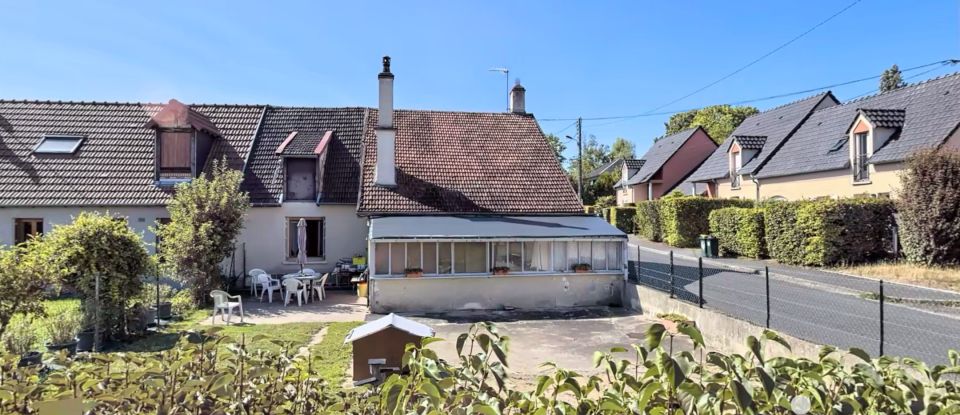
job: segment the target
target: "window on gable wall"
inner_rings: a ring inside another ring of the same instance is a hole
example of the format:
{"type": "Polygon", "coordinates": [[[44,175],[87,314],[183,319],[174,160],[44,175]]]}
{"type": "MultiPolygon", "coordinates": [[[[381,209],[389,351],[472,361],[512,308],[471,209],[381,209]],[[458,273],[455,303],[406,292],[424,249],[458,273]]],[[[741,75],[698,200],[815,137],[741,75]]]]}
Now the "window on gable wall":
{"type": "Polygon", "coordinates": [[[869,171],[867,161],[867,157],[868,134],[864,132],[862,133],[856,133],[854,137],[854,155],[853,166],[854,182],[870,181],[869,171]]]}
{"type": "Polygon", "coordinates": [[[289,158],[285,160],[286,166],[286,188],[284,200],[291,200],[312,201],[316,199],[317,163],[317,158],[289,158]]]}
{"type": "Polygon", "coordinates": [[[730,172],[731,180],[731,186],[734,188],[740,188],[740,183],[741,177],[737,172],[742,166],[742,152],[738,151],[732,153],[733,159],[730,172]]]}

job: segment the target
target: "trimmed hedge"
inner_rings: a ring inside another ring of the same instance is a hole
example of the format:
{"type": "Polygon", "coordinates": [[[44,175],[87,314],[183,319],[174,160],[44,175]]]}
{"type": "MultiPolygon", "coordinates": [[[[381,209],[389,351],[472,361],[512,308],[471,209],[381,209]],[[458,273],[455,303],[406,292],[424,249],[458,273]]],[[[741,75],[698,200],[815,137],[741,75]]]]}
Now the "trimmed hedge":
{"type": "Polygon", "coordinates": [[[616,207],[614,208],[610,208],[609,219],[610,223],[622,231],[628,234],[634,233],[635,229],[636,208],[630,207],[616,207]]]}
{"type": "Polygon", "coordinates": [[[587,214],[593,215],[597,215],[599,211],[596,206],[592,205],[584,205],[584,212],[587,214]]]}
{"type": "Polygon", "coordinates": [[[897,203],[900,222],[899,232],[905,258],[911,262],[928,265],[945,264],[960,264],[960,152],[943,149],[935,151],[924,151],[911,156],[906,163],[906,168],[900,178],[901,183],[897,203]]]}
{"type": "Polygon", "coordinates": [[[764,206],[764,218],[767,246],[771,257],[782,263],[817,266],[863,262],[890,257],[893,243],[894,207],[891,201],[884,199],[857,199],[781,202],[770,203],[764,206]]]}
{"type": "Polygon", "coordinates": [[[732,254],[757,258],[764,256],[766,252],[766,247],[764,237],[764,229],[763,210],[755,208],[743,208],[732,207],[713,210],[709,215],[710,231],[718,240],[720,256],[726,256],[732,254]]]}
{"type": "Polygon", "coordinates": [[[794,202],[779,201],[763,204],[764,226],[764,231],[768,255],[779,262],[787,264],[799,264],[803,262],[803,255],[804,235],[796,225],[797,219],[797,211],[803,202],[794,202]]]}
{"type": "Polygon", "coordinates": [[[696,196],[659,199],[659,213],[661,221],[661,229],[663,241],[671,246],[680,247],[694,247],[698,245],[698,240],[700,235],[709,233],[709,213],[714,210],[729,207],[753,207],[753,202],[748,200],[734,199],[713,199],[696,196]]]}
{"type": "Polygon", "coordinates": [[[636,208],[636,214],[635,223],[636,233],[640,236],[651,241],[658,242],[662,240],[661,228],[661,224],[659,212],[659,201],[642,201],[637,203],[636,208]]]}

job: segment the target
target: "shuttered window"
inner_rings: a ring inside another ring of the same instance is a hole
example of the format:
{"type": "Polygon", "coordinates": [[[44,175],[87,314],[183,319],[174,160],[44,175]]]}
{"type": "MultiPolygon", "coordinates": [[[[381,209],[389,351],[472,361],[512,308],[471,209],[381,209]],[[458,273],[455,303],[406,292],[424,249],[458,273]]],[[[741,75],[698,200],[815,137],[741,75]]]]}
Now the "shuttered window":
{"type": "Polygon", "coordinates": [[[160,158],[159,163],[162,171],[184,171],[189,172],[191,169],[191,132],[161,132],[159,143],[160,158]]]}

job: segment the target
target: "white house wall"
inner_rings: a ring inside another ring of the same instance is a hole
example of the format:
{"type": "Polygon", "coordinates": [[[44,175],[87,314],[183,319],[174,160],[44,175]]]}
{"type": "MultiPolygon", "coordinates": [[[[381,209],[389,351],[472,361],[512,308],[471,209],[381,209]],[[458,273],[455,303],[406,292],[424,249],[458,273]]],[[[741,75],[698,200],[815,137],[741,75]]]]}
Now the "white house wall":
{"type": "Polygon", "coordinates": [[[286,218],[312,218],[323,217],[325,226],[324,237],[325,257],[323,261],[311,261],[307,265],[319,272],[328,272],[332,270],[338,259],[366,253],[366,238],[368,233],[367,220],[356,215],[355,205],[317,205],[311,202],[287,202],[279,207],[253,207],[247,214],[243,230],[237,244],[238,254],[237,267],[241,267],[239,256],[245,242],[247,269],[260,268],[270,273],[284,273],[299,270],[295,260],[289,261],[286,256],[286,218]]]}
{"type": "Polygon", "coordinates": [[[106,213],[116,217],[126,217],[130,227],[143,238],[150,253],[154,252],[155,234],[148,228],[154,226],[157,218],[165,218],[170,217],[165,207],[89,207],[85,208],[49,207],[30,207],[26,208],[0,208],[0,245],[10,245],[14,243],[15,219],[20,218],[43,219],[43,232],[48,233],[52,231],[54,226],[71,223],[74,217],[83,211],[106,213]]]}

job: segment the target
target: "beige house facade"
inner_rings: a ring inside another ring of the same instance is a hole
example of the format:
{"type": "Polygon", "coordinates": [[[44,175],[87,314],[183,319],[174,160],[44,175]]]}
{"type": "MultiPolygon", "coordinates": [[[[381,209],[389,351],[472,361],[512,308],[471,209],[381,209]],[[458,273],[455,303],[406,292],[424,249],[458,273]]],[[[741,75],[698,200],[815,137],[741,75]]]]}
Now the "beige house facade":
{"type": "Polygon", "coordinates": [[[692,180],[706,184],[708,197],[766,200],[795,200],[825,198],[864,197],[896,198],[900,184],[900,177],[907,159],[918,151],[931,149],[944,150],[960,150],[960,74],[954,74],[903,87],[872,96],[840,104],[830,93],[805,99],[755,115],[745,120],[700,169],[692,175],[692,180]],[[777,129],[783,136],[778,140],[772,140],[776,134],[777,129]]]}

